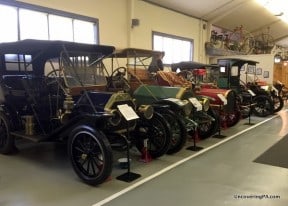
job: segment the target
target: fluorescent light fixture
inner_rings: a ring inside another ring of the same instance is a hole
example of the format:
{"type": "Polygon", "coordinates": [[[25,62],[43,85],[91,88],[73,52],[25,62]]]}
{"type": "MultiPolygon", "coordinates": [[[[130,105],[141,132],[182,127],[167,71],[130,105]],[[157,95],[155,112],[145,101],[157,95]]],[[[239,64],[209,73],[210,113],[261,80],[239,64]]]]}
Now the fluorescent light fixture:
{"type": "Polygon", "coordinates": [[[288,23],[288,1],[286,0],[255,0],[255,1],[266,9],[271,13],[279,18],[283,21],[287,23],[288,23]]]}

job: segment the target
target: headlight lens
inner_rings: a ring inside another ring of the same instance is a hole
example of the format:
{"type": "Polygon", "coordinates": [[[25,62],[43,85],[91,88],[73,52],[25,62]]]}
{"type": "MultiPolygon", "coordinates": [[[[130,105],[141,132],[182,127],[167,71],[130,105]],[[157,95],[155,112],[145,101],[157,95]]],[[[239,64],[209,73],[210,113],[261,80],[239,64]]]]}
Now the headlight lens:
{"type": "Polygon", "coordinates": [[[150,105],[142,105],[138,107],[138,113],[142,116],[147,119],[151,119],[153,116],[154,110],[152,106],[150,105]]]}
{"type": "Polygon", "coordinates": [[[115,126],[119,125],[119,124],[121,121],[121,115],[119,111],[115,109],[110,111],[113,115],[114,116],[108,119],[109,123],[113,126],[115,126]]]}
{"type": "Polygon", "coordinates": [[[193,108],[191,107],[193,107],[191,103],[187,100],[182,100],[183,102],[183,110],[185,115],[188,116],[191,114],[193,108]]]}
{"type": "Polygon", "coordinates": [[[202,106],[204,111],[207,112],[209,110],[210,106],[210,102],[208,98],[203,98],[201,101],[202,106]]]}

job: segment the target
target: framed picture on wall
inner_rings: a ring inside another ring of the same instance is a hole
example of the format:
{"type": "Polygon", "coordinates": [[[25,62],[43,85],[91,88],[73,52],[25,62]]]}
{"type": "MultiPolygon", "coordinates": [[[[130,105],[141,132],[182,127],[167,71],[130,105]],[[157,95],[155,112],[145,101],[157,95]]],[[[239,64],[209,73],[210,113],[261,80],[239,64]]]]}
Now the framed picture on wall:
{"type": "Polygon", "coordinates": [[[254,74],[255,72],[255,66],[253,65],[247,65],[247,73],[250,74],[254,74]]]}
{"type": "Polygon", "coordinates": [[[257,68],[256,71],[256,75],[262,75],[262,68],[257,68]]]}
{"type": "Polygon", "coordinates": [[[263,76],[265,78],[269,78],[269,71],[264,71],[263,76]]]}

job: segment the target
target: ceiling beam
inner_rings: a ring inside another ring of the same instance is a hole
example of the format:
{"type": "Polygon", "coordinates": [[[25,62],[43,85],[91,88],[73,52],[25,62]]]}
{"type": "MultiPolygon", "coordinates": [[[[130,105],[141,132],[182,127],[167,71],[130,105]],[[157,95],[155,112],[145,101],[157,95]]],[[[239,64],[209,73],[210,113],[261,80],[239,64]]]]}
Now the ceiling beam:
{"type": "Polygon", "coordinates": [[[228,15],[241,7],[251,1],[249,0],[245,0],[235,5],[232,5],[233,2],[238,2],[235,0],[230,0],[230,1],[224,4],[223,4],[211,11],[207,14],[203,16],[202,15],[202,19],[206,19],[208,22],[213,24],[214,23],[224,18],[228,15]],[[228,7],[232,7],[228,9],[227,9],[228,7]],[[210,19],[209,17],[210,15],[210,19]]]}

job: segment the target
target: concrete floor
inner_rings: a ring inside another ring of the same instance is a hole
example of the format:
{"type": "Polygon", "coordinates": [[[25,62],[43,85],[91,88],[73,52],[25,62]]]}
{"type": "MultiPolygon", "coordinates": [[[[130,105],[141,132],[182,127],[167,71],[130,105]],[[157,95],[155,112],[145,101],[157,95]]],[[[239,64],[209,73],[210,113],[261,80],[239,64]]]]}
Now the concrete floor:
{"type": "MultiPolygon", "coordinates": [[[[164,205],[168,206],[209,205],[217,206],[230,205],[267,205],[286,206],[288,201],[288,188],[287,184],[288,176],[288,169],[271,166],[252,162],[261,154],[288,133],[288,113],[284,109],[280,114],[267,119],[252,117],[251,122],[256,124],[254,126],[244,125],[248,120],[243,120],[234,127],[222,131],[221,134],[228,136],[223,139],[210,138],[197,144],[204,148],[199,152],[184,149],[173,155],[167,155],[147,163],[140,162],[136,151],[132,158],[131,172],[141,174],[141,178],[129,183],[117,180],[116,177],[126,172],[126,170],[120,169],[116,159],[125,154],[117,153],[115,159],[115,166],[110,180],[96,187],[86,185],[79,180],[72,169],[66,154],[65,145],[49,144],[37,144],[23,143],[18,154],[11,156],[0,155],[0,206],[88,206],[94,205],[121,206],[164,205]],[[278,195],[280,199],[258,198],[262,195],[278,195]],[[255,196],[248,199],[243,197],[248,195],[255,196]]],[[[187,142],[186,147],[191,146],[193,142],[187,142]]]]}

